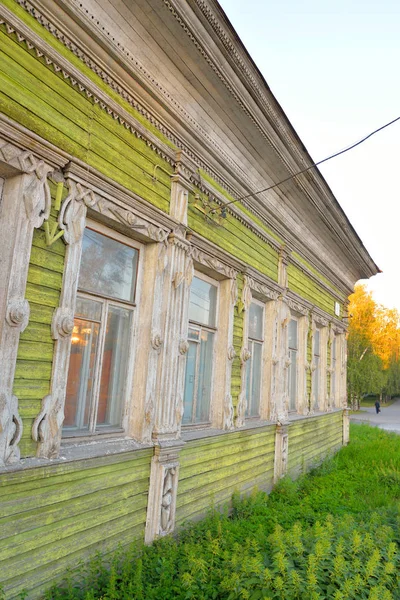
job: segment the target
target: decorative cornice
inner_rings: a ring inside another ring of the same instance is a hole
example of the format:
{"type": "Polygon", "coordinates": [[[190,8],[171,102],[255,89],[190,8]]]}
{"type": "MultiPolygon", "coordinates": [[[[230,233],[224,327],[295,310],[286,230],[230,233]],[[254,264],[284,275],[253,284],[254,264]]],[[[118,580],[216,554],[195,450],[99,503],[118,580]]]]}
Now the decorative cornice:
{"type": "MultiPolygon", "coordinates": [[[[264,92],[264,83],[240,46],[234,43],[221,25],[222,19],[218,20],[204,0],[194,0],[213,28],[214,32],[218,35],[236,66],[258,99],[258,105],[263,108],[273,129],[267,131],[247,102],[242,99],[237,87],[222,70],[221,64],[208,53],[200,37],[188,26],[184,8],[174,0],[162,0],[166,6],[221,81],[262,134],[269,145],[273,147],[280,159],[291,171],[296,170],[298,164],[309,164],[310,158],[300,146],[296,135],[282,115],[272,107],[273,103],[264,92]],[[279,148],[281,137],[289,149],[279,148]],[[274,136],[274,130],[279,132],[274,136]]],[[[94,59],[86,54],[27,0],[16,0],[24,8],[110,86],[114,90],[178,147],[183,148],[193,161],[208,173],[237,199],[241,196],[226,180],[222,178],[176,135],[136,99],[119,83],[99,66],[94,59]]],[[[322,204],[328,209],[329,217],[323,215],[323,220],[334,230],[339,242],[345,236],[350,237],[350,247],[346,252],[351,255],[352,266],[356,265],[359,272],[373,271],[373,263],[320,174],[310,174],[318,191],[309,186],[305,190],[303,181],[299,181],[300,188],[311,203],[317,205],[320,212],[322,204]]],[[[92,83],[90,85],[81,79],[87,79],[75,68],[73,74],[67,74],[70,81],[95,102],[136,135],[141,138],[172,165],[173,163],[168,147],[144,127],[92,83]]],[[[201,137],[212,147],[214,152],[227,164],[237,180],[243,183],[244,189],[252,190],[255,184],[201,127],[144,68],[131,54],[126,68],[135,67],[138,75],[168,102],[172,104],[172,109],[189,122],[189,126],[196,129],[201,137]]],[[[251,203],[243,201],[244,206],[260,218],[265,219],[264,210],[260,211],[251,203]]],[[[51,57],[46,56],[46,61],[64,74],[65,69],[60,66],[57,53],[53,51],[57,58],[56,64],[51,57]]],[[[90,23],[90,14],[84,14],[77,1],[73,0],[74,10],[90,23]]],[[[114,44],[114,50],[124,63],[125,49],[114,44]]],[[[98,34],[106,39],[106,28],[98,26],[98,34]]],[[[340,281],[340,287],[348,289],[348,283],[340,281]]],[[[274,224],[282,235],[286,236],[274,220],[274,224]]],[[[18,31],[17,35],[25,40],[24,34],[18,31]]],[[[112,45],[110,37],[107,41],[112,45]]]]}
{"type": "Polygon", "coordinates": [[[245,286],[248,286],[252,292],[256,292],[261,297],[263,301],[276,300],[278,299],[281,293],[278,291],[272,288],[267,284],[260,281],[246,274],[244,278],[245,286]]]}
{"type": "Polygon", "coordinates": [[[232,279],[236,279],[237,271],[232,267],[228,264],[224,263],[214,256],[206,253],[202,250],[194,245],[193,245],[191,249],[191,256],[194,261],[215,272],[220,274],[227,278],[232,279]]]}
{"type": "Polygon", "coordinates": [[[87,183],[83,184],[67,176],[66,180],[69,188],[69,193],[62,204],[59,216],[59,223],[60,229],[64,230],[64,238],[67,243],[75,243],[82,236],[85,225],[86,209],[93,211],[122,225],[152,241],[161,242],[165,241],[171,232],[163,228],[143,217],[125,203],[121,203],[114,197],[110,197],[100,190],[94,189],[87,183]]]}
{"type": "MultiPolygon", "coordinates": [[[[110,115],[139,139],[143,140],[147,145],[169,164],[174,165],[174,150],[168,146],[148,130],[136,119],[105,93],[73,65],[36,34],[10,11],[4,6],[0,5],[0,25],[4,24],[8,34],[15,34],[20,43],[25,43],[29,50],[34,50],[38,58],[44,58],[46,64],[56,72],[62,75],[64,79],[69,81],[71,85],[86,95],[88,99],[110,115]]],[[[20,4],[41,23],[42,16],[28,2],[26,6],[22,3],[20,4]],[[30,10],[26,8],[29,4],[30,10]]],[[[111,87],[111,79],[109,83],[111,87]]]]}

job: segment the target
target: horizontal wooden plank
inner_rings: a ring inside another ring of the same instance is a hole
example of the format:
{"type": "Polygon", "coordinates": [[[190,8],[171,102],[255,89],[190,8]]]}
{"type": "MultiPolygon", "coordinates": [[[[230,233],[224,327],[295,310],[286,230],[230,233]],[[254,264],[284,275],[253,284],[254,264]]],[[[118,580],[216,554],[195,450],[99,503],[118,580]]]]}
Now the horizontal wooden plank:
{"type": "Polygon", "coordinates": [[[53,343],[49,343],[36,341],[20,340],[18,351],[18,359],[29,361],[35,361],[37,360],[46,362],[50,361],[51,362],[53,358],[53,343]]]}
{"type": "Polygon", "coordinates": [[[86,532],[83,536],[81,532],[70,535],[61,539],[55,539],[53,543],[44,545],[37,548],[35,552],[22,553],[2,562],[1,569],[1,577],[5,580],[15,577],[34,570],[43,568],[46,564],[65,557],[74,552],[81,551],[94,544],[104,542],[108,537],[123,533],[126,528],[145,523],[146,513],[145,509],[135,513],[116,518],[92,527],[86,522],[86,532]]]}
{"type": "Polygon", "coordinates": [[[16,364],[15,377],[18,380],[50,380],[51,374],[51,363],[39,361],[29,361],[18,359],[16,364]]]}
{"type": "MultiPolygon", "coordinates": [[[[50,384],[49,380],[40,380],[30,381],[18,379],[14,379],[13,393],[21,400],[22,399],[26,400],[33,399],[41,398],[45,395],[49,394],[50,390],[50,384]]],[[[0,477],[0,483],[1,481],[1,475],[0,477]]],[[[0,485],[1,488],[1,482],[0,485]]]]}
{"type": "Polygon", "coordinates": [[[60,290],[62,283],[62,273],[46,269],[41,266],[36,266],[35,264],[31,264],[29,268],[27,279],[29,283],[51,288],[51,289],[60,290]]]}
{"type": "Polygon", "coordinates": [[[37,323],[30,320],[27,327],[20,336],[20,341],[46,342],[50,344],[54,343],[51,336],[51,328],[50,324],[37,323]]]}
{"type": "Polygon", "coordinates": [[[127,525],[125,529],[91,544],[74,552],[71,552],[65,556],[47,563],[39,569],[29,570],[15,577],[9,579],[4,587],[8,598],[12,600],[19,598],[19,594],[24,590],[28,590],[35,597],[39,597],[41,593],[45,593],[57,580],[62,580],[68,570],[73,571],[79,567],[81,562],[86,562],[98,552],[102,552],[106,557],[108,552],[113,552],[120,546],[128,546],[136,540],[139,542],[144,538],[144,521],[134,526],[127,525]]]}
{"type": "Polygon", "coordinates": [[[119,469],[130,469],[135,470],[136,466],[146,464],[150,465],[151,457],[153,452],[151,448],[130,451],[113,454],[103,454],[102,456],[53,464],[46,464],[27,469],[0,474],[0,493],[5,494],[9,493],[16,494],[18,490],[17,486],[22,486],[21,490],[41,488],[47,485],[57,485],[61,481],[65,482],[83,478],[98,476],[105,474],[112,473],[119,469]]]}
{"type": "Polygon", "coordinates": [[[46,306],[55,308],[59,306],[60,294],[59,290],[55,290],[48,287],[41,286],[34,284],[28,282],[26,288],[26,297],[28,301],[32,302],[46,306]]]}
{"type": "Polygon", "coordinates": [[[197,460],[192,460],[191,462],[183,461],[181,462],[180,471],[180,480],[188,477],[197,476],[208,471],[212,471],[218,469],[227,468],[247,461],[257,457],[264,457],[267,461],[269,457],[274,462],[274,457],[275,443],[267,448],[263,447],[257,447],[241,452],[233,452],[223,457],[218,457],[218,450],[215,455],[216,456],[206,458],[200,455],[197,460]]]}
{"type": "Polygon", "coordinates": [[[209,485],[213,486],[220,482],[229,481],[232,473],[234,470],[234,476],[239,478],[241,473],[246,472],[252,472],[254,475],[261,470],[266,471],[270,468],[272,460],[268,461],[266,457],[256,457],[249,460],[237,464],[233,470],[231,467],[217,469],[205,472],[199,475],[186,478],[179,481],[179,494],[186,493],[189,495],[199,488],[203,488],[209,485]]]}
{"type": "MultiPolygon", "coordinates": [[[[91,510],[65,517],[60,512],[58,521],[51,523],[46,523],[31,530],[16,534],[12,538],[12,545],[9,538],[0,540],[0,563],[23,553],[34,552],[40,547],[79,533],[85,535],[89,524],[90,528],[108,523],[116,519],[124,517],[132,519],[137,511],[145,512],[147,503],[147,493],[129,496],[105,506],[100,502],[96,505],[92,506],[91,510]]],[[[103,497],[112,494],[112,489],[103,493],[103,497]]]]}

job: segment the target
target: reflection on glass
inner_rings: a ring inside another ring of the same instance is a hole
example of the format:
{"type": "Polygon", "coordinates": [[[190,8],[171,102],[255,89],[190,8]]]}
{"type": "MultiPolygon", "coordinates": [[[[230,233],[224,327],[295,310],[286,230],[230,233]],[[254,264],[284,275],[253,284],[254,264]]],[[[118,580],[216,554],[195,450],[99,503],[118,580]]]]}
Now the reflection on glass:
{"type": "Polygon", "coordinates": [[[135,249],[87,228],[84,233],[82,255],[78,285],[80,289],[102,295],[132,302],[134,301],[135,293],[138,251],[135,249]]]}
{"type": "Polygon", "coordinates": [[[212,385],[212,366],[213,362],[212,358],[213,350],[213,344],[214,334],[210,332],[203,330],[201,335],[200,352],[198,375],[196,411],[195,420],[197,422],[207,422],[210,417],[211,383],[212,385]]]}
{"type": "Polygon", "coordinates": [[[97,347],[99,331],[99,324],[79,319],[74,319],[74,330],[73,328],[69,371],[66,391],[64,428],[88,429],[89,420],[89,411],[92,400],[93,389],[94,385],[95,365],[97,347]]]}
{"type": "Polygon", "coordinates": [[[331,350],[331,365],[332,369],[331,378],[331,383],[332,393],[333,399],[335,399],[336,393],[336,338],[334,338],[332,343],[331,350]]]}
{"type": "Polygon", "coordinates": [[[194,321],[211,327],[215,326],[217,287],[209,283],[196,277],[194,277],[192,281],[190,292],[189,317],[189,321],[194,321]]]}
{"type": "Polygon", "coordinates": [[[114,306],[109,306],[105,340],[103,352],[100,385],[97,415],[96,421],[98,425],[116,426],[121,424],[123,392],[127,374],[127,361],[128,355],[126,351],[129,343],[130,327],[132,312],[126,309],[114,306]]]}
{"type": "Polygon", "coordinates": [[[196,361],[198,344],[193,342],[189,341],[189,347],[187,357],[185,379],[184,406],[184,411],[182,423],[187,424],[192,422],[192,408],[194,403],[195,391],[196,369],[196,361]]]}
{"type": "Polygon", "coordinates": [[[297,350],[289,350],[289,357],[290,361],[288,377],[289,379],[289,410],[296,410],[297,381],[297,350]]]}
{"type": "Polygon", "coordinates": [[[261,378],[262,344],[261,344],[254,341],[249,344],[249,349],[251,353],[251,358],[247,361],[246,386],[246,396],[247,400],[246,417],[252,417],[259,416],[259,410],[261,390],[261,378]]]}
{"type": "Polygon", "coordinates": [[[211,386],[212,382],[213,350],[214,333],[203,329],[197,329],[190,327],[188,336],[189,340],[189,348],[187,356],[185,379],[184,407],[183,424],[208,422],[210,417],[211,386]],[[198,338],[198,342],[192,341],[198,338]]]}
{"type": "Polygon", "coordinates": [[[296,349],[298,348],[297,339],[297,321],[293,319],[291,319],[289,323],[288,329],[289,347],[289,348],[296,349]]]}
{"type": "Polygon", "coordinates": [[[96,321],[100,321],[101,319],[102,306],[101,302],[97,302],[91,299],[77,297],[75,313],[75,317],[81,317],[96,321]]]}
{"type": "Polygon", "coordinates": [[[261,340],[263,339],[263,307],[253,302],[250,304],[249,317],[249,338],[261,340]]]}

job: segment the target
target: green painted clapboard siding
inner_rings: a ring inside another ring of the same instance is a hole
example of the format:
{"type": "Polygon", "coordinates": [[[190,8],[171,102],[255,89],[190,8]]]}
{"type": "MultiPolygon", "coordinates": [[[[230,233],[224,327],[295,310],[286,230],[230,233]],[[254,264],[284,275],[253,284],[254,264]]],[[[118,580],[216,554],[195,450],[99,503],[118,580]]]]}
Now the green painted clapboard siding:
{"type": "Polygon", "coordinates": [[[207,181],[222,195],[230,202],[234,201],[236,205],[242,212],[251,217],[254,222],[258,225],[267,233],[282,245],[284,242],[282,238],[281,238],[274,232],[269,228],[266,225],[262,220],[257,217],[242,204],[238,202],[217,182],[211,177],[208,173],[201,169],[199,169],[199,173],[202,179],[207,181]]]}
{"type": "MultiPolygon", "coordinates": [[[[41,409],[41,399],[50,392],[50,384],[54,346],[54,342],[51,336],[51,322],[54,310],[59,304],[64,264],[65,245],[61,238],[52,245],[46,247],[44,228],[34,231],[25,295],[30,305],[30,319],[26,330],[21,334],[18,350],[14,384],[14,393],[19,399],[19,412],[23,422],[23,435],[20,443],[21,457],[34,456],[37,446],[31,437],[31,429],[33,421],[41,409]]],[[[49,182],[53,202],[56,194],[56,186],[49,182]]],[[[57,213],[52,209],[50,219],[50,224],[54,223],[57,213]]],[[[64,198],[68,190],[63,189],[64,198]]]]}
{"type": "Polygon", "coordinates": [[[23,8],[19,6],[15,0],[1,0],[5,5],[46,42],[55,49],[72,64],[76,67],[86,76],[118,103],[156,136],[172,148],[176,146],[158,130],[155,126],[108,85],[81,60],[76,56],[34,18],[23,8]]]}
{"type": "Polygon", "coordinates": [[[325,277],[307,261],[300,255],[296,252],[292,252],[292,256],[298,261],[303,264],[306,268],[319,278],[322,282],[329,286],[336,295],[343,298],[344,301],[347,297],[337,288],[325,277]]]}
{"type": "Polygon", "coordinates": [[[319,462],[330,453],[335,451],[343,444],[343,415],[342,411],[331,413],[321,416],[308,418],[292,423],[289,428],[289,448],[288,471],[291,476],[295,476],[319,462]]]}
{"type": "Polygon", "coordinates": [[[38,591],[46,587],[59,575],[63,575],[68,567],[75,568],[79,562],[97,551],[109,552],[121,544],[128,544],[143,536],[146,517],[147,496],[152,449],[138,451],[54,465],[48,465],[9,474],[2,474],[0,478],[0,585],[4,586],[8,598],[15,598],[25,587],[35,598],[38,591]]]}
{"type": "Polygon", "coordinates": [[[334,309],[335,301],[334,297],[305,274],[298,268],[292,264],[289,264],[287,268],[288,280],[288,287],[290,289],[319,307],[329,314],[334,315],[334,309]]]}
{"type": "Polygon", "coordinates": [[[223,249],[269,277],[275,281],[278,279],[278,253],[268,244],[264,241],[232,215],[223,220],[221,226],[208,223],[203,213],[200,211],[189,202],[188,213],[188,226],[204,237],[223,249]]]}
{"type": "Polygon", "coordinates": [[[168,211],[170,191],[170,181],[167,174],[158,169],[156,181],[152,179],[155,164],[171,169],[144,141],[137,138],[122,125],[72,86],[61,74],[57,74],[32,52],[27,50],[23,45],[4,33],[4,27],[0,34],[0,87],[3,93],[0,97],[0,105],[5,113],[63,149],[73,154],[162,209],[168,211]]]}
{"type": "Polygon", "coordinates": [[[177,523],[181,523],[186,520],[200,517],[205,514],[212,504],[216,506],[228,503],[236,490],[243,493],[256,487],[270,491],[273,481],[275,438],[275,426],[268,426],[263,428],[237,432],[227,433],[220,436],[187,442],[181,453],[177,505],[177,523]]]}
{"type": "Polygon", "coordinates": [[[243,287],[243,276],[239,273],[237,277],[238,295],[238,303],[234,310],[233,335],[233,344],[235,351],[235,357],[232,362],[231,381],[231,391],[233,406],[236,407],[237,405],[241,387],[241,365],[240,356],[243,343],[243,332],[245,313],[242,309],[239,313],[243,287]]]}

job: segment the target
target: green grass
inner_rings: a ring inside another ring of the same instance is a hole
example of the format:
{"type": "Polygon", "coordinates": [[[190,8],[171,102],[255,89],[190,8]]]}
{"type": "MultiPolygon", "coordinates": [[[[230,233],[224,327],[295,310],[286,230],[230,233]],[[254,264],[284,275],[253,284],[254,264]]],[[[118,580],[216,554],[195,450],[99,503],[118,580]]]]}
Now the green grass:
{"type": "MultiPolygon", "coordinates": [[[[360,404],[361,408],[366,407],[364,408],[370,407],[374,407],[376,400],[380,396],[370,396],[363,398],[360,404]]],[[[384,402],[382,403],[382,407],[387,407],[392,405],[398,398],[399,397],[394,397],[390,399],[389,398],[388,402],[384,402]]]]}
{"type": "Polygon", "coordinates": [[[54,600],[206,600],[210,599],[285,600],[346,600],[351,599],[400,600],[400,437],[365,425],[351,425],[351,444],[313,471],[294,482],[289,479],[283,479],[270,495],[255,491],[245,500],[234,496],[231,510],[220,511],[214,510],[201,522],[187,525],[176,538],[165,538],[148,547],[121,549],[106,565],[100,555],[82,569],[80,581],[72,574],[62,587],[54,588],[44,597],[54,600]]]}

